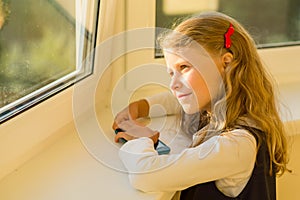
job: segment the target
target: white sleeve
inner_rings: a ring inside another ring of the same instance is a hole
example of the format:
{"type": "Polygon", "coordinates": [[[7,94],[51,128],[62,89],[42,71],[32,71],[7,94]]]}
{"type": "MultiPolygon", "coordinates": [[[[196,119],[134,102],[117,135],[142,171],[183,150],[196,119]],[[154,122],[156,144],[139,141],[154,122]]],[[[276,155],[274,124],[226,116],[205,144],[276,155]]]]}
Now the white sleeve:
{"type": "Polygon", "coordinates": [[[194,185],[204,182],[234,177],[235,176],[249,178],[253,169],[256,157],[256,142],[254,137],[245,130],[238,129],[233,131],[213,137],[197,147],[184,149],[180,154],[160,155],[154,150],[152,140],[148,138],[141,138],[129,141],[122,146],[119,153],[121,159],[128,170],[130,182],[134,188],[147,192],[170,191],[175,191],[182,190],[194,185]]]}
{"type": "Polygon", "coordinates": [[[152,117],[156,117],[168,115],[178,114],[180,111],[180,105],[175,96],[170,92],[164,92],[148,97],[145,98],[148,103],[150,107],[149,116],[152,117]]]}

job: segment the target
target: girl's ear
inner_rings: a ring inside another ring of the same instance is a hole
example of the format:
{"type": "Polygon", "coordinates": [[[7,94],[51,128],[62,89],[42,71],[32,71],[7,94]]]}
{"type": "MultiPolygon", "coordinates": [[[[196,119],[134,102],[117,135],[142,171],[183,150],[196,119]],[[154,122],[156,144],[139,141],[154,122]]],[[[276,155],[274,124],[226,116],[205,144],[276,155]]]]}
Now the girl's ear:
{"type": "Polygon", "coordinates": [[[229,52],[228,52],[224,54],[223,54],[222,58],[222,62],[224,69],[231,63],[233,59],[233,55],[229,52]]]}

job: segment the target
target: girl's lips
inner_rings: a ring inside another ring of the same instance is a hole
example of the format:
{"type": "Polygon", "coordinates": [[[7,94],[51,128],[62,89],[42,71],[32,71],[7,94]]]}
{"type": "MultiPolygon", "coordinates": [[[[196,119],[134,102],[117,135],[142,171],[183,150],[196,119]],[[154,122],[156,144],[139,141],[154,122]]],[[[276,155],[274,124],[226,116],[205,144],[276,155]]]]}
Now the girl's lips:
{"type": "Polygon", "coordinates": [[[190,93],[186,94],[181,94],[177,95],[177,97],[178,99],[186,97],[192,94],[193,93],[190,93]]]}

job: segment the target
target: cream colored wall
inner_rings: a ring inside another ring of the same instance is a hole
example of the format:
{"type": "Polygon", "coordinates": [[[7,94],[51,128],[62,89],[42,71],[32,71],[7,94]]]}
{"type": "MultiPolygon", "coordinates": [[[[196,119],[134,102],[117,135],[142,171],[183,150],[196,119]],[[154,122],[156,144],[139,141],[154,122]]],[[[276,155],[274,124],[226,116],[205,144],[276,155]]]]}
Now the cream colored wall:
{"type": "Polygon", "coordinates": [[[291,154],[290,160],[289,167],[292,171],[292,173],[287,173],[277,179],[277,188],[278,200],[294,200],[298,198],[299,194],[300,171],[300,161],[299,157],[300,149],[300,134],[296,134],[298,135],[293,136],[290,138],[292,143],[291,154]]]}
{"type": "MultiPolygon", "coordinates": [[[[100,24],[99,33],[101,39],[98,42],[100,47],[103,41],[104,42],[113,40],[112,36],[117,38],[120,34],[126,36],[126,31],[141,28],[153,27],[154,23],[154,12],[150,11],[155,9],[155,1],[149,0],[140,1],[132,0],[122,1],[118,0],[107,3],[106,8],[101,8],[106,11],[100,24]],[[145,7],[146,4],[148,9],[145,9],[135,15],[130,14],[138,10],[137,8],[145,7]]],[[[105,70],[105,72],[101,75],[96,93],[96,110],[98,111],[104,108],[111,108],[111,101],[114,90],[116,86],[124,74],[131,70],[140,66],[146,63],[156,63],[160,64],[164,63],[164,59],[154,59],[154,49],[143,49],[136,51],[126,52],[126,45],[129,45],[125,38],[123,47],[125,53],[112,62],[105,70]]],[[[129,83],[125,83],[124,88],[125,92],[132,94],[128,101],[132,101],[140,98],[146,95],[151,95],[166,89],[155,84],[146,85],[134,91],[133,90],[129,83]]],[[[112,51],[118,51],[119,46],[110,50],[112,51]]],[[[100,122],[103,116],[98,113],[99,120],[100,122]]]]}

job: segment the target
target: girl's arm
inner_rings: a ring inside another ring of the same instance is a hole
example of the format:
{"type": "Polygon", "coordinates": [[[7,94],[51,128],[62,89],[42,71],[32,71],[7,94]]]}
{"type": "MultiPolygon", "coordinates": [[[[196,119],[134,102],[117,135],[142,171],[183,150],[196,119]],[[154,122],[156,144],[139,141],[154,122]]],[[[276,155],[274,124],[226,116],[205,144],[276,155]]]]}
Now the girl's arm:
{"type": "Polygon", "coordinates": [[[153,141],[148,138],[141,138],[129,141],[123,145],[119,153],[121,159],[128,170],[130,181],[134,188],[147,192],[170,191],[175,191],[182,190],[197,184],[209,181],[220,180],[224,181],[227,177],[230,182],[238,181],[237,185],[241,185],[241,182],[247,183],[253,169],[256,157],[256,143],[255,139],[251,134],[244,130],[238,129],[212,138],[194,148],[190,148],[183,150],[180,154],[162,155],[158,155],[153,146],[153,141]]]}
{"type": "Polygon", "coordinates": [[[148,117],[150,113],[150,116],[158,116],[174,114],[179,113],[180,108],[178,103],[175,97],[169,92],[164,92],[159,94],[130,103],[129,105],[116,115],[112,128],[114,129],[118,128],[118,124],[128,120],[135,120],[139,118],[148,117]]]}

